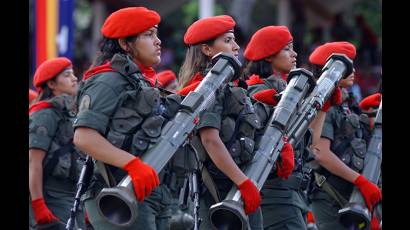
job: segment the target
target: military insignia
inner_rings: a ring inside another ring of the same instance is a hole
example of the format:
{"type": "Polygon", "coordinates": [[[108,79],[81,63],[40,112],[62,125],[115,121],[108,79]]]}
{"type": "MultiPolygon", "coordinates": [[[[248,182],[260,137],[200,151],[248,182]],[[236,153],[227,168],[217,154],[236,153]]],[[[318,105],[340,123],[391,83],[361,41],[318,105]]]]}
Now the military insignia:
{"type": "Polygon", "coordinates": [[[86,110],[90,109],[89,108],[91,99],[89,95],[84,95],[82,99],[81,100],[80,104],[79,109],[80,112],[86,110]]]}
{"type": "Polygon", "coordinates": [[[48,132],[47,128],[43,126],[39,126],[36,131],[37,134],[42,136],[46,136],[48,133],[48,132]]]}

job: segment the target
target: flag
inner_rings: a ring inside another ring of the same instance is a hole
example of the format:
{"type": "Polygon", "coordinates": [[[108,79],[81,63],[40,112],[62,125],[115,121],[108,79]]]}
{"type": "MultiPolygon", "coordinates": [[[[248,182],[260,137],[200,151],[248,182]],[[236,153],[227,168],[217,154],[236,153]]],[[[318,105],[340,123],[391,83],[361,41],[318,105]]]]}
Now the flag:
{"type": "Polygon", "coordinates": [[[72,59],[73,55],[73,44],[74,22],[73,17],[75,0],[35,0],[34,8],[35,10],[35,35],[33,41],[33,46],[35,50],[34,55],[34,68],[36,68],[43,62],[48,59],[63,56],[72,59]]]}

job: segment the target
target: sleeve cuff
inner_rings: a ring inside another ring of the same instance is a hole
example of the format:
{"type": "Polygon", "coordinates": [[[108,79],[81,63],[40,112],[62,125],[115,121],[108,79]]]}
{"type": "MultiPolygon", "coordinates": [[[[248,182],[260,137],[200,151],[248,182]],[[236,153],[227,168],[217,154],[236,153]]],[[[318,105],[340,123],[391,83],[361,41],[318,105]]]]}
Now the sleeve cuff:
{"type": "Polygon", "coordinates": [[[199,123],[197,127],[197,131],[198,130],[202,128],[208,127],[212,128],[216,128],[216,129],[220,130],[221,122],[220,116],[216,114],[212,113],[205,113],[200,119],[199,123]]]}
{"type": "Polygon", "coordinates": [[[78,114],[78,115],[73,124],[74,129],[78,127],[85,127],[90,128],[96,130],[102,134],[103,135],[105,134],[107,126],[109,121],[109,117],[100,113],[97,113],[91,110],[85,110],[78,114]]]}
{"type": "Polygon", "coordinates": [[[51,142],[51,138],[47,136],[41,136],[33,134],[29,134],[29,149],[34,148],[35,148],[43,150],[47,152],[50,146],[51,142]]]}

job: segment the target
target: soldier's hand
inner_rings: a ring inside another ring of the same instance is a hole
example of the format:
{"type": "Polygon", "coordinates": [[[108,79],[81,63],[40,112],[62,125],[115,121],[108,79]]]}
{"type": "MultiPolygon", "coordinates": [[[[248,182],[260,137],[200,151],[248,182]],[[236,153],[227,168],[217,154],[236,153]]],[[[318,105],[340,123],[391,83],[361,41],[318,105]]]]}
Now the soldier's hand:
{"type": "Polygon", "coordinates": [[[282,149],[280,154],[281,158],[281,162],[277,161],[276,160],[277,175],[282,178],[284,179],[288,179],[288,178],[291,174],[294,168],[294,153],[292,145],[286,142],[282,149]]]}
{"type": "Polygon", "coordinates": [[[244,202],[244,207],[246,215],[248,215],[256,211],[257,209],[260,205],[261,199],[259,191],[250,179],[247,179],[247,180],[240,184],[238,187],[241,193],[242,198],[244,202]]]}
{"type": "Polygon", "coordinates": [[[256,93],[252,96],[255,100],[272,106],[276,106],[278,102],[274,96],[277,94],[277,91],[273,89],[265,89],[267,90],[263,90],[256,93]]]}
{"type": "Polygon", "coordinates": [[[359,107],[363,110],[368,110],[372,107],[378,107],[380,104],[382,97],[383,96],[379,93],[375,93],[377,94],[373,94],[365,98],[359,103],[359,107]]]}
{"type": "Polygon", "coordinates": [[[59,219],[53,215],[51,211],[47,207],[43,198],[37,198],[39,199],[32,200],[32,206],[36,223],[39,225],[48,224],[55,221],[59,221],[59,219]]]}
{"type": "Polygon", "coordinates": [[[142,161],[141,161],[139,157],[136,157],[130,161],[122,168],[127,171],[132,180],[134,190],[136,197],[138,201],[143,202],[144,198],[150,194],[152,190],[160,184],[160,182],[156,171],[150,166],[142,161]]]}
{"type": "Polygon", "coordinates": [[[373,206],[378,203],[382,199],[382,195],[380,189],[376,185],[372,183],[363,176],[361,175],[360,175],[355,179],[354,184],[357,186],[361,193],[370,211],[374,210],[373,209],[373,206]]]}
{"type": "Polygon", "coordinates": [[[321,110],[321,111],[326,112],[329,110],[332,105],[341,105],[343,101],[342,96],[342,92],[340,88],[341,87],[336,87],[333,92],[331,96],[324,104],[321,110]]]}

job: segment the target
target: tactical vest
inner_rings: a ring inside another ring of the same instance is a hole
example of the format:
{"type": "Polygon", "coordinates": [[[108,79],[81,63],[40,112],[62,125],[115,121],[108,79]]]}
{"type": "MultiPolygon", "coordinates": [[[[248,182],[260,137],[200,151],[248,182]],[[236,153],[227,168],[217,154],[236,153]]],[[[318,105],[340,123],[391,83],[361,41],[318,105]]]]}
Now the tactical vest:
{"type": "MultiPolygon", "coordinates": [[[[336,118],[334,130],[334,140],[333,140],[330,148],[337,156],[340,159],[349,167],[360,174],[364,167],[364,161],[367,150],[367,145],[369,142],[371,137],[371,133],[368,116],[364,114],[358,115],[354,113],[346,114],[346,103],[342,106],[333,108],[337,110],[338,115],[336,118]]],[[[333,174],[321,166],[318,172],[328,178],[328,182],[333,186],[343,195],[349,196],[352,188],[352,184],[333,174]]]]}
{"type": "MultiPolygon", "coordinates": [[[[255,131],[260,128],[260,122],[255,112],[252,104],[245,89],[239,87],[227,86],[224,90],[223,110],[221,118],[221,126],[219,135],[236,164],[240,167],[243,166],[253,158],[255,147],[255,131]]],[[[205,157],[205,165],[212,176],[216,179],[225,179],[227,178],[216,166],[210,159],[209,157],[205,157]]],[[[196,144],[194,148],[201,149],[197,152],[207,152],[203,148],[202,144],[196,144]]]]}
{"type": "Polygon", "coordinates": [[[72,124],[76,114],[71,109],[71,97],[67,95],[62,95],[54,97],[47,101],[54,107],[52,107],[57,113],[59,117],[58,127],[55,136],[52,141],[49,149],[43,163],[44,170],[43,172],[45,181],[47,181],[47,177],[51,176],[57,179],[68,179],[74,182],[78,180],[81,170],[82,162],[85,158],[84,154],[77,149],[75,147],[72,142],[73,136],[73,129],[72,124]]]}
{"type": "MultiPolygon", "coordinates": [[[[151,147],[159,141],[162,129],[166,122],[174,116],[178,110],[181,100],[179,95],[170,95],[165,98],[160,96],[160,91],[156,88],[152,87],[145,81],[143,76],[140,71],[135,71],[139,68],[133,63],[125,61],[123,56],[115,55],[111,61],[112,65],[118,72],[104,72],[107,78],[114,77],[120,80],[129,82],[121,92],[114,112],[110,117],[108,126],[105,135],[106,139],[113,145],[136,156],[140,157],[151,147]],[[128,74],[124,71],[128,71],[134,74],[128,74]],[[118,78],[119,73],[123,76],[118,78]]],[[[118,183],[126,174],[126,172],[116,167],[109,165],[111,171],[118,183]]],[[[94,81],[103,74],[99,74],[100,76],[94,76],[94,81]]],[[[80,86],[82,88],[87,86],[80,86]]]]}
{"type": "Polygon", "coordinates": [[[354,113],[349,114],[345,114],[340,120],[336,122],[336,130],[334,140],[331,146],[331,150],[347,165],[354,170],[360,173],[364,166],[364,160],[367,148],[367,144],[370,138],[370,134],[369,121],[368,116],[364,114],[358,115],[354,113]]]}

